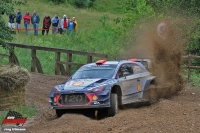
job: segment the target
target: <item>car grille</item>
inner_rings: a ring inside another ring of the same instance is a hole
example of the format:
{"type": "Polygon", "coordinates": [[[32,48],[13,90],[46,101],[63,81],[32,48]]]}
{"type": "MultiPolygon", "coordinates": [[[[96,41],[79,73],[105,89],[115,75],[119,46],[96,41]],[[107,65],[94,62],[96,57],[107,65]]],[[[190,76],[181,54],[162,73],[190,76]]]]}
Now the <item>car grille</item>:
{"type": "Polygon", "coordinates": [[[90,101],[89,100],[86,95],[81,93],[82,94],[78,93],[80,94],[65,94],[61,95],[60,99],[59,100],[60,105],[61,104],[74,105],[81,105],[86,104],[90,101]]]}

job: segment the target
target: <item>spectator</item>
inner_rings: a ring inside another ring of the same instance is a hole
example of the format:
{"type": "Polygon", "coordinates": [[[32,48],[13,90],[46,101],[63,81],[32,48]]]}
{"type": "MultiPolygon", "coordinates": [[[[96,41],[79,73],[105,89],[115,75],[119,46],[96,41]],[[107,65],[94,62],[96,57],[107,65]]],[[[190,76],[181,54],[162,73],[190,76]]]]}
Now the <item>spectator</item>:
{"type": "Polygon", "coordinates": [[[74,28],[74,23],[71,17],[69,20],[68,27],[68,31],[70,35],[71,36],[73,32],[74,28]]]}
{"type": "Polygon", "coordinates": [[[28,10],[24,16],[23,15],[24,21],[24,25],[26,32],[27,35],[30,35],[30,31],[29,28],[31,16],[29,13],[29,12],[28,10]]]}
{"type": "Polygon", "coordinates": [[[48,35],[49,29],[51,25],[51,19],[48,15],[47,13],[43,20],[43,25],[42,34],[43,36],[46,30],[46,35],[48,35]]]}
{"type": "Polygon", "coordinates": [[[61,21],[61,26],[63,33],[66,33],[66,31],[68,27],[68,20],[66,15],[64,15],[62,20],[61,21]]]}
{"type": "Polygon", "coordinates": [[[20,13],[20,9],[18,9],[18,12],[16,16],[16,27],[18,31],[19,34],[20,32],[20,27],[22,16],[21,11],[20,13]]]}
{"type": "Polygon", "coordinates": [[[58,17],[58,14],[54,14],[56,15],[52,18],[51,23],[52,21],[52,34],[54,34],[58,33],[58,26],[60,26],[61,27],[59,15],[58,17]]]}
{"type": "Polygon", "coordinates": [[[35,10],[31,18],[31,22],[33,25],[34,31],[34,35],[38,35],[38,26],[40,21],[40,17],[39,16],[36,12],[35,10]]]}
{"type": "Polygon", "coordinates": [[[72,17],[72,19],[74,23],[74,30],[75,32],[78,28],[78,24],[75,17],[72,17]]]}
{"type": "Polygon", "coordinates": [[[15,17],[14,10],[13,11],[9,16],[8,27],[13,28],[14,30],[15,26],[15,20],[14,22],[15,17]]]}

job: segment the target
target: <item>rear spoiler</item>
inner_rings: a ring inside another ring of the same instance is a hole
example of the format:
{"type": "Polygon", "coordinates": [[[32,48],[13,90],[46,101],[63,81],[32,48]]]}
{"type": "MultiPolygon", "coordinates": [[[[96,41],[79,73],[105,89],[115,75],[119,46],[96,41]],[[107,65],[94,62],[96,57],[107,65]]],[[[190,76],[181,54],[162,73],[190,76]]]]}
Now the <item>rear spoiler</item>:
{"type": "Polygon", "coordinates": [[[147,68],[152,68],[151,60],[150,59],[140,58],[136,58],[132,59],[129,59],[135,61],[135,62],[139,62],[145,66],[147,68]]]}

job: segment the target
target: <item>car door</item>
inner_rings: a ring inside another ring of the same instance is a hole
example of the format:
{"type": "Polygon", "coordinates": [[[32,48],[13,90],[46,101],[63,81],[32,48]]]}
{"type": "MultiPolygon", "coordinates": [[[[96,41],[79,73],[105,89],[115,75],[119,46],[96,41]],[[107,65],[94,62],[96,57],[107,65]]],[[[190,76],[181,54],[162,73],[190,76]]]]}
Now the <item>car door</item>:
{"type": "Polygon", "coordinates": [[[122,103],[125,104],[133,102],[135,99],[135,101],[139,98],[132,95],[138,91],[136,91],[136,87],[133,86],[136,84],[137,84],[137,79],[141,76],[138,74],[133,74],[133,66],[132,68],[133,64],[132,63],[129,63],[121,65],[118,71],[118,74],[117,74],[119,78],[121,86],[122,92],[122,103]],[[127,76],[122,74],[125,73],[128,72],[127,76]]]}

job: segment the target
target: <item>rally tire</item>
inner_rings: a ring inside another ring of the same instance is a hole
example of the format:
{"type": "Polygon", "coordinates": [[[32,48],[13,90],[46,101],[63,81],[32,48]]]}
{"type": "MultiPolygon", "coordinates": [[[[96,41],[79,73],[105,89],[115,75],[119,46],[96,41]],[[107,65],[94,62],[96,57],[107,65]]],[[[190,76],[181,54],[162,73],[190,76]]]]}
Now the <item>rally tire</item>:
{"type": "Polygon", "coordinates": [[[62,109],[56,109],[55,112],[56,110],[56,114],[58,118],[62,116],[64,114],[64,110],[62,109]]]}
{"type": "Polygon", "coordinates": [[[118,98],[117,94],[113,93],[111,93],[110,100],[110,107],[108,109],[108,116],[115,116],[113,115],[117,114],[118,110],[118,98]]]}
{"type": "Polygon", "coordinates": [[[158,95],[156,89],[154,85],[150,85],[148,93],[149,93],[148,98],[148,102],[150,105],[155,104],[158,100],[158,95]]]}

